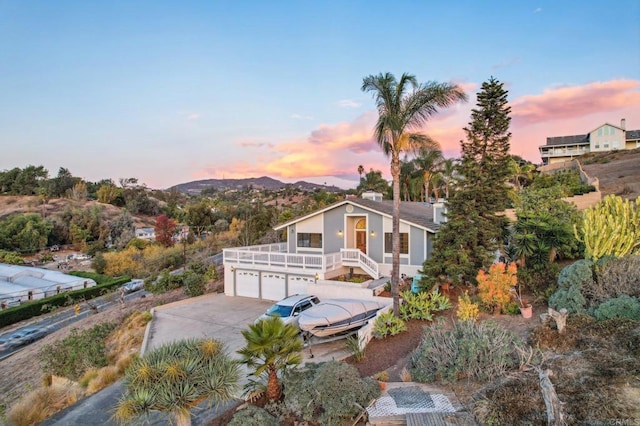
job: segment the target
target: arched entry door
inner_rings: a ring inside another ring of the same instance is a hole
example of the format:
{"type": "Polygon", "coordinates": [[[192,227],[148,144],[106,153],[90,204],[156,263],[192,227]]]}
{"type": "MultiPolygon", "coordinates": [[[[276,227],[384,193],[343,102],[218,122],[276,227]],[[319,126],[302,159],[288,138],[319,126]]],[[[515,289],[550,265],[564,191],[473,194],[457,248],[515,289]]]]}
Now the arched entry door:
{"type": "Polygon", "coordinates": [[[366,222],[366,218],[362,218],[364,219],[360,219],[356,222],[355,229],[355,235],[356,247],[365,254],[367,253],[367,238],[366,229],[367,225],[366,222]]]}

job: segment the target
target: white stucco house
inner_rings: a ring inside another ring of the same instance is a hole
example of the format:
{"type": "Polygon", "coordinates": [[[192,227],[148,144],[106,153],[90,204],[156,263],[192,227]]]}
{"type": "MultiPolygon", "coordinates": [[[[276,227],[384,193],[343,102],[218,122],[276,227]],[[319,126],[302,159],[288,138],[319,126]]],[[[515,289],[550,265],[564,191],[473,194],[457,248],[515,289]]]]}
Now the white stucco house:
{"type": "MultiPolygon", "coordinates": [[[[392,275],[392,201],[382,201],[381,196],[371,193],[357,199],[346,199],[309,214],[279,225],[274,228],[285,233],[287,241],[281,243],[257,246],[224,249],[225,294],[271,300],[278,300],[296,293],[318,293],[317,284],[350,272],[367,275],[375,280],[392,275]]],[[[402,202],[400,214],[400,272],[409,276],[415,275],[431,252],[434,237],[444,219],[442,204],[431,204],[412,202],[402,202]]]]}

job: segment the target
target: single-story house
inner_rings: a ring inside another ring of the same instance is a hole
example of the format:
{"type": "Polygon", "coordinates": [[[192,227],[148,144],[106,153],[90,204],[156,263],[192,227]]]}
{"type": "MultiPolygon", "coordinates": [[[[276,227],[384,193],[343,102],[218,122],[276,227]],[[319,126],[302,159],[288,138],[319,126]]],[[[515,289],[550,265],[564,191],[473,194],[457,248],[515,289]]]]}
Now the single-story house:
{"type": "MultiPolygon", "coordinates": [[[[392,201],[383,201],[379,194],[365,193],[362,198],[346,199],[309,214],[279,225],[273,229],[286,233],[286,242],[257,246],[224,249],[225,291],[227,295],[277,300],[296,293],[313,293],[308,286],[349,273],[364,274],[375,280],[392,275],[392,201]]],[[[444,219],[444,205],[413,202],[402,202],[400,209],[400,272],[409,276],[415,275],[430,255],[435,235],[444,219]]]]}
{"type": "Polygon", "coordinates": [[[144,227],[142,228],[136,228],[135,231],[135,238],[136,238],[149,241],[155,241],[156,237],[155,233],[155,229],[151,227],[144,227]]]}
{"type": "Polygon", "coordinates": [[[40,299],[58,294],[58,293],[96,286],[95,280],[70,275],[57,271],[53,271],[46,269],[18,265],[0,264],[0,304],[4,307],[27,301],[40,299]]]}

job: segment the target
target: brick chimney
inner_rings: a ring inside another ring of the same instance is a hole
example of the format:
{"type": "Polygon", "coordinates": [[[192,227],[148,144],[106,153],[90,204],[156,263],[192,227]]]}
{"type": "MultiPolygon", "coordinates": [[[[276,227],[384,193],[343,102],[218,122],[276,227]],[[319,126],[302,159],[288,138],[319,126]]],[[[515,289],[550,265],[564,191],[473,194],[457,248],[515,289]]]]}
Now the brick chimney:
{"type": "Polygon", "coordinates": [[[626,119],[624,118],[622,118],[620,122],[620,127],[624,130],[626,130],[626,119]]]}

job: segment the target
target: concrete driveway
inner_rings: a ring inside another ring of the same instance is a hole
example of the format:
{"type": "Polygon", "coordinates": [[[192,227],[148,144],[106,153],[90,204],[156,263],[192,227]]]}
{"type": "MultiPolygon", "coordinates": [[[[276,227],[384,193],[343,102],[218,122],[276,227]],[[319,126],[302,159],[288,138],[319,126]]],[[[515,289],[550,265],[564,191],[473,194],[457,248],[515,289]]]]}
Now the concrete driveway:
{"type": "Polygon", "coordinates": [[[154,308],[154,317],[146,344],[146,351],[156,348],[172,341],[192,337],[201,338],[205,337],[214,338],[225,343],[231,355],[237,358],[236,351],[245,346],[245,340],[241,333],[259,316],[265,312],[274,302],[240,297],[230,297],[223,294],[209,294],[196,298],[188,299],[167,305],[154,308]]]}
{"type": "MultiPolygon", "coordinates": [[[[236,351],[245,346],[246,342],[240,331],[247,329],[249,324],[266,311],[274,302],[242,297],[232,297],[221,294],[208,294],[197,298],[193,298],[154,308],[154,318],[150,326],[148,335],[143,344],[145,352],[172,341],[192,337],[200,338],[205,337],[215,338],[225,344],[231,356],[236,359],[241,359],[236,351]]],[[[309,362],[315,363],[343,359],[350,355],[345,345],[344,339],[335,341],[329,341],[322,343],[315,342],[311,347],[306,347],[303,351],[303,364],[309,362]]],[[[241,379],[241,384],[246,383],[246,374],[242,374],[241,379]]]]}

